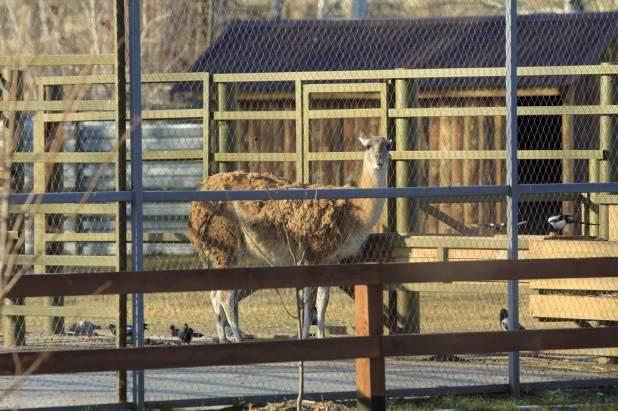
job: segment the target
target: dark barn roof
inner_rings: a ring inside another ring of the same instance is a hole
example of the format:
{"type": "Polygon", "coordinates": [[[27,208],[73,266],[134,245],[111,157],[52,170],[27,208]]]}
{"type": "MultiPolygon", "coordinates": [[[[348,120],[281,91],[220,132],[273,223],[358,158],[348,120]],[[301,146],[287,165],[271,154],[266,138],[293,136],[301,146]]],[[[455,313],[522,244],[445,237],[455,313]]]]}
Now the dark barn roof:
{"type": "MultiPolygon", "coordinates": [[[[505,65],[505,19],[501,16],[473,17],[378,20],[320,20],[232,21],[225,31],[190,68],[188,72],[241,73],[360,70],[377,70],[403,68],[427,69],[433,68],[500,67],[505,65]]],[[[518,57],[520,66],[556,66],[596,64],[605,45],[614,37],[618,24],[618,12],[605,13],[588,13],[523,15],[518,17],[518,57]]],[[[421,88],[504,87],[504,78],[472,78],[468,79],[425,79],[420,82],[421,88]]],[[[519,86],[554,86],[568,84],[574,79],[566,77],[520,77],[519,86]]],[[[254,84],[243,87],[273,90],[291,88],[291,84],[254,84]]],[[[185,83],[175,85],[172,91],[188,91],[201,89],[201,84],[185,83]]]]}

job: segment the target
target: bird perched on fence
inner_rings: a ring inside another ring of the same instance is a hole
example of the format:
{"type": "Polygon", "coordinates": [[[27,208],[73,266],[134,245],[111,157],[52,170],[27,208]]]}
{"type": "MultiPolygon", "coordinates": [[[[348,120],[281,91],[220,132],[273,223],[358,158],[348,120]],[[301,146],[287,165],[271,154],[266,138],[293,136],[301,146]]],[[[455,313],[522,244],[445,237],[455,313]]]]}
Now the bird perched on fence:
{"type": "MultiPolygon", "coordinates": [[[[492,228],[497,233],[501,232],[506,226],[506,223],[484,223],[482,224],[471,224],[471,227],[475,227],[479,228],[482,227],[492,228]]],[[[527,223],[527,221],[522,221],[517,223],[519,224],[517,225],[522,225],[527,223]]]]}
{"type": "Polygon", "coordinates": [[[556,230],[562,230],[569,224],[574,224],[595,225],[599,225],[597,224],[578,221],[573,219],[573,216],[569,215],[564,215],[560,214],[551,217],[547,220],[550,225],[556,230]]]}
{"type": "MultiPolygon", "coordinates": [[[[500,311],[500,325],[502,330],[504,331],[508,331],[508,310],[503,308],[500,311]]],[[[525,328],[519,324],[519,329],[521,330],[525,330],[525,328]]]]}
{"type": "Polygon", "coordinates": [[[80,321],[76,323],[68,326],[65,329],[68,335],[81,335],[92,336],[96,335],[94,330],[103,328],[100,326],[95,324],[88,321],[80,321]]]}
{"type": "MultiPolygon", "coordinates": [[[[133,327],[132,325],[127,325],[126,328],[126,334],[127,338],[128,338],[132,337],[133,327]]],[[[116,335],[117,331],[117,327],[113,324],[109,324],[107,328],[110,329],[113,335],[116,335]]],[[[148,329],[148,324],[144,322],[144,331],[148,329]]]]}
{"type": "MultiPolygon", "coordinates": [[[[171,335],[174,337],[179,337],[179,334],[182,329],[183,328],[177,328],[173,325],[170,325],[169,330],[171,331],[171,335]]],[[[201,338],[205,335],[201,333],[193,330],[192,328],[189,328],[192,334],[192,338],[201,338]]]]}

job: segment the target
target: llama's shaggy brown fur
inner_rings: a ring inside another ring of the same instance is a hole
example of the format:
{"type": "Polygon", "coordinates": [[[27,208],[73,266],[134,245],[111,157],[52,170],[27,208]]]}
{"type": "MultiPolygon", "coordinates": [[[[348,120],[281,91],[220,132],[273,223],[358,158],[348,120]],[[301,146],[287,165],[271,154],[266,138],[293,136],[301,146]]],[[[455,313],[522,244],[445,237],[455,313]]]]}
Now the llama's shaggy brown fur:
{"type": "MultiPolygon", "coordinates": [[[[329,187],[291,183],[284,179],[265,173],[232,172],[210,176],[201,184],[199,190],[272,190],[273,201],[194,201],[191,205],[187,234],[203,260],[209,260],[218,268],[229,267],[233,262],[236,252],[245,247],[254,255],[273,265],[314,264],[337,262],[358,252],[373,227],[379,219],[384,207],[384,199],[338,199],[276,200],[277,191],[295,189],[316,189],[329,187]]],[[[390,143],[380,136],[361,140],[366,147],[364,166],[358,185],[363,188],[384,187],[386,183],[386,172],[390,143]]],[[[226,306],[221,302],[227,314],[230,304],[229,300],[226,306]]],[[[220,323],[218,311],[215,307],[216,320],[220,323]]],[[[211,293],[211,298],[216,307],[215,297],[211,293]]],[[[327,289],[324,298],[328,300],[327,289]]],[[[323,312],[317,316],[323,318],[323,312]]]]}

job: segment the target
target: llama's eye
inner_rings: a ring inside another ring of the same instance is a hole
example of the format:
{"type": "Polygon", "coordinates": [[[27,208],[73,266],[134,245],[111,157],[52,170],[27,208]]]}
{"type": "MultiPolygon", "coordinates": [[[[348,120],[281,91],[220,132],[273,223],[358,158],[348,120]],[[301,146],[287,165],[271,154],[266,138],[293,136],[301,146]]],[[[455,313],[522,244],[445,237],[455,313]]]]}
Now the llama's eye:
{"type": "Polygon", "coordinates": [[[366,145],[368,146],[365,146],[368,151],[371,147],[370,145],[366,145]]]}

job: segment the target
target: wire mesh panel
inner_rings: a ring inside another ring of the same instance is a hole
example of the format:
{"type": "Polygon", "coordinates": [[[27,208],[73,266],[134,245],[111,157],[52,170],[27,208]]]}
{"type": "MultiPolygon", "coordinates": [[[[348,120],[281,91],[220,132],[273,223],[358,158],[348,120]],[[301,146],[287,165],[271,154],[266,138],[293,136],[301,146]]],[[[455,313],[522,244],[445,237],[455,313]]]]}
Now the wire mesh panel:
{"type": "MultiPolygon", "coordinates": [[[[169,271],[205,267],[260,266],[489,260],[508,258],[506,192],[496,196],[491,187],[507,185],[505,2],[412,0],[384,1],[141,1],[140,57],[125,51],[125,2],[109,0],[83,2],[10,0],[0,5],[0,52],[5,193],[51,193],[125,191],[131,178],[131,155],[123,129],[133,130],[141,122],[142,189],[160,196],[171,190],[225,191],[266,189],[273,195],[268,201],[151,201],[134,211],[116,203],[80,203],[10,205],[3,227],[11,258],[3,261],[3,275],[79,273],[128,269],[127,241],[143,242],[144,269],[169,271]],[[287,189],[352,188],[445,188],[440,194],[409,198],[387,195],[353,199],[310,198],[282,201],[276,196],[287,189]],[[126,93],[139,87],[143,98],[141,119],[126,121],[126,93]],[[142,84],[125,88],[126,58],[140,59],[142,84]],[[132,237],[129,219],[142,213],[143,238],[132,237]],[[475,188],[477,195],[455,196],[450,192],[460,187],[475,188]]],[[[519,255],[520,259],[615,256],[617,202],[614,193],[580,192],[570,184],[615,182],[616,33],[618,22],[616,1],[524,0],[519,1],[517,113],[518,183],[528,185],[569,184],[566,193],[534,194],[534,187],[519,195],[519,255]]],[[[147,345],[180,344],[185,323],[194,330],[192,344],[299,338],[296,289],[149,294],[144,299],[147,345]]],[[[383,289],[385,335],[501,330],[508,327],[507,282],[455,283],[393,284],[383,289]]],[[[95,296],[9,299],[3,304],[4,350],[115,347],[116,328],[131,314],[121,296],[95,296]]],[[[258,365],[253,366],[158,370],[146,372],[146,400],[155,402],[220,397],[295,394],[298,364],[258,365]]],[[[526,328],[605,327],[617,325],[613,279],[562,280],[558,279],[519,283],[519,322],[526,328]]],[[[507,354],[453,355],[388,359],[386,368],[388,390],[485,386],[508,383],[507,354]]],[[[111,372],[96,375],[28,378],[20,387],[46,395],[38,400],[2,394],[1,404],[52,407],[114,402],[114,393],[127,391],[111,372]]],[[[522,382],[542,382],[615,377],[615,347],[599,350],[522,353],[522,382]]],[[[331,287],[329,299],[323,290],[305,290],[304,338],[355,335],[352,287],[331,287]]],[[[305,364],[307,395],[354,391],[354,361],[305,364]]],[[[0,386],[7,389],[15,380],[2,378],[0,386]]]]}

